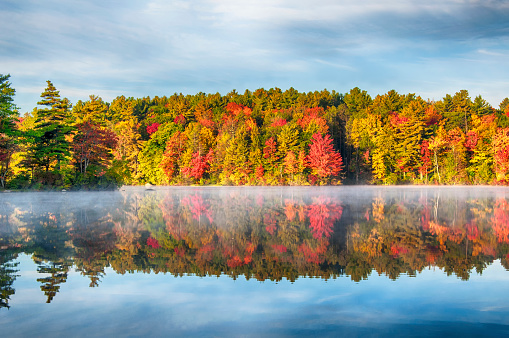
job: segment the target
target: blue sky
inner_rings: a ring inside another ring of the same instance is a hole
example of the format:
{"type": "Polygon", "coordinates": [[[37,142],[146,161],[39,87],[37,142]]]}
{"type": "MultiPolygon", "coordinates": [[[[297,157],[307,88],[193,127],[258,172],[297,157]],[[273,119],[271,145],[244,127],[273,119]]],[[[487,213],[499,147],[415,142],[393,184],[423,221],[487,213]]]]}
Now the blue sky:
{"type": "Polygon", "coordinates": [[[239,91],[278,87],[284,90],[293,87],[301,92],[326,89],[344,93],[357,86],[374,96],[394,89],[401,93],[415,93],[426,99],[439,100],[447,93],[452,94],[466,88],[472,97],[480,95],[496,108],[509,91],[509,0],[392,0],[388,1],[372,0],[231,0],[155,1],[125,0],[119,1],[1,0],[0,7],[0,74],[11,74],[12,85],[17,91],[15,101],[23,113],[33,109],[46,85],[45,80],[51,80],[60,92],[74,103],[93,94],[109,101],[120,95],[139,97],[171,95],[176,92],[190,94],[200,92],[225,94],[234,89],[239,91]]]}

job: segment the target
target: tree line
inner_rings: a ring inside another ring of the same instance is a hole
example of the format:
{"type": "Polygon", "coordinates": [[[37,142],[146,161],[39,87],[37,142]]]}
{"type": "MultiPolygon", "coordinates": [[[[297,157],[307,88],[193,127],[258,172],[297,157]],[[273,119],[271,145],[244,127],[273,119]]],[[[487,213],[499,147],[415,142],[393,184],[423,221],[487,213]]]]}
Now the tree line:
{"type": "Polygon", "coordinates": [[[125,184],[185,185],[196,184],[237,185],[314,185],[350,183],[395,184],[506,184],[509,180],[509,99],[505,98],[496,110],[480,96],[471,99],[467,90],[462,90],[435,102],[425,100],[414,94],[400,94],[393,90],[373,98],[365,91],[355,88],[344,94],[326,90],[304,93],[291,88],[282,92],[280,88],[247,90],[242,95],[234,90],[226,95],[198,93],[194,95],[175,94],[171,96],[138,98],[119,96],[109,103],[94,95],[72,105],[49,80],[34,111],[20,115],[14,103],[15,90],[11,86],[8,75],[0,75],[0,182],[2,188],[22,189],[85,188],[110,188],[125,184]]]}

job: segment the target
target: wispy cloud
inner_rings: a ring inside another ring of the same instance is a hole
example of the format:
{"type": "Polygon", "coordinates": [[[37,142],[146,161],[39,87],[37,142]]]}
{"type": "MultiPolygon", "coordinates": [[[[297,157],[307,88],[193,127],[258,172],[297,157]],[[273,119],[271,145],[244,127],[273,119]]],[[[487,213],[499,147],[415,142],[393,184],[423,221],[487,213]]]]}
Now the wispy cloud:
{"type": "MultiPolygon", "coordinates": [[[[334,89],[343,93],[354,86],[362,86],[374,95],[398,87],[403,91],[430,92],[423,83],[435,77],[439,92],[445,75],[438,70],[446,70],[448,80],[462,82],[466,77],[479,85],[467,89],[490,88],[490,83],[503,81],[509,74],[503,58],[492,53],[507,54],[509,43],[509,5],[507,1],[438,1],[395,0],[391,1],[320,0],[312,2],[301,0],[269,0],[126,1],[119,2],[50,0],[43,2],[32,0],[4,0],[0,6],[0,61],[2,73],[10,73],[18,93],[16,100],[25,111],[30,110],[38,100],[28,90],[38,86],[43,90],[47,79],[53,80],[64,96],[69,96],[73,102],[88,98],[76,95],[86,92],[103,96],[108,101],[117,93],[133,96],[168,95],[174,92],[223,92],[264,87],[294,87],[299,90],[334,89]],[[469,69],[485,69],[485,75],[459,70],[457,66],[466,55],[475,57],[469,69]],[[427,73],[422,71],[423,63],[428,69],[427,73]]],[[[505,95],[488,93],[488,98],[495,106],[505,95]]]]}

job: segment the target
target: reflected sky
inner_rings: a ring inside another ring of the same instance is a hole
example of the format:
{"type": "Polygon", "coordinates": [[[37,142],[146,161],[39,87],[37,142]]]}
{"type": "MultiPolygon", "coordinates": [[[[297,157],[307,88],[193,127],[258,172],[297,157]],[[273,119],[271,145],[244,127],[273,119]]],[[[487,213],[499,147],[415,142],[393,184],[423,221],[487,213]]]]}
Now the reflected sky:
{"type": "Polygon", "coordinates": [[[325,281],[314,278],[302,278],[292,283],[284,279],[278,283],[247,280],[242,277],[234,280],[226,276],[217,277],[173,276],[166,274],[136,274],[118,275],[109,268],[99,288],[88,288],[88,280],[72,271],[59,296],[49,305],[34,279],[35,266],[29,256],[24,255],[19,258],[20,277],[16,281],[16,295],[12,297],[10,310],[0,312],[0,323],[3,332],[11,336],[67,335],[72,332],[73,336],[98,336],[193,335],[197,336],[280,335],[392,334],[403,335],[414,333],[417,328],[424,335],[450,330],[470,334],[485,334],[508,333],[509,296],[506,291],[509,275],[499,263],[495,262],[480,275],[475,275],[467,282],[448,277],[440,270],[427,269],[415,277],[401,276],[396,282],[373,273],[368,280],[356,283],[345,277],[325,281]]]}

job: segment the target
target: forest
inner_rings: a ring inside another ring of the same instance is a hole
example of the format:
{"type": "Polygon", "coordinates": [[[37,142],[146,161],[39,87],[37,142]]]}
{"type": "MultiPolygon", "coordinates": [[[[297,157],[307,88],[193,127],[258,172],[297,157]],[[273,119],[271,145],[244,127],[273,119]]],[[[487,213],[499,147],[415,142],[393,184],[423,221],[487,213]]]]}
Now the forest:
{"type": "Polygon", "coordinates": [[[174,94],[170,96],[138,98],[119,96],[109,103],[94,95],[73,104],[48,81],[37,107],[21,115],[14,102],[15,91],[10,82],[10,75],[0,75],[0,188],[21,190],[90,189],[112,189],[123,185],[257,185],[416,184],[507,184],[509,180],[509,99],[505,98],[496,109],[479,95],[472,99],[465,89],[452,95],[448,94],[439,101],[427,101],[414,94],[400,94],[393,90],[373,98],[364,90],[354,88],[344,94],[326,90],[304,93],[291,88],[283,91],[279,88],[248,90],[241,94],[234,90],[225,95],[200,93],[193,95],[174,94]]]}

